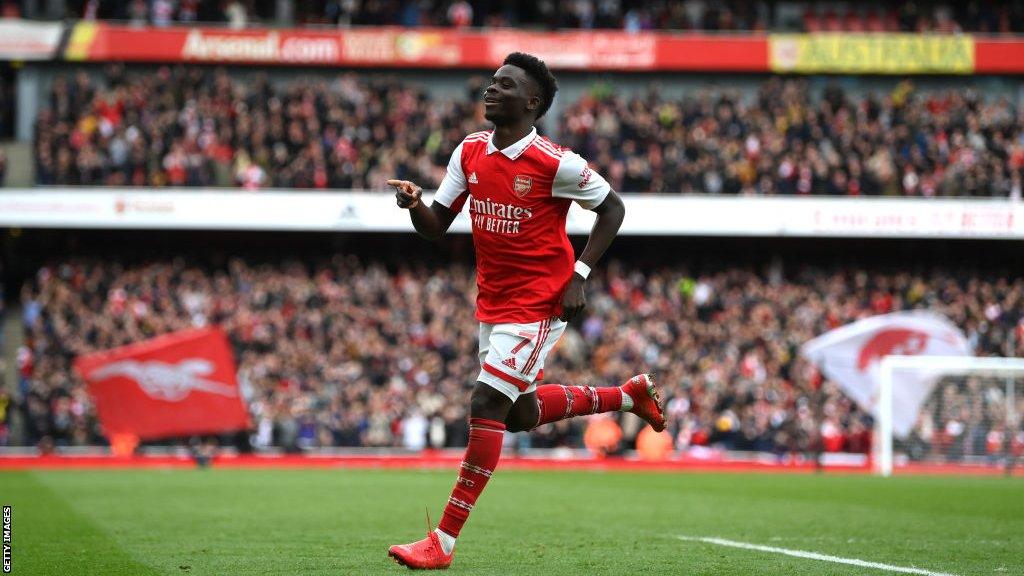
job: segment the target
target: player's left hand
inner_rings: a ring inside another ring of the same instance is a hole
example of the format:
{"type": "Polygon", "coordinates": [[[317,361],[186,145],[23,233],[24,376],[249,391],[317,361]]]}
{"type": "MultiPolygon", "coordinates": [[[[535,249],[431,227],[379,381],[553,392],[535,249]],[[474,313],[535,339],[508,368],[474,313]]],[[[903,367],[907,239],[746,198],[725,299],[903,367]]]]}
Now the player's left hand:
{"type": "Polygon", "coordinates": [[[563,295],[562,302],[562,312],[559,317],[562,321],[569,322],[578,316],[586,306],[586,300],[584,288],[585,280],[578,274],[574,273],[563,295]]]}

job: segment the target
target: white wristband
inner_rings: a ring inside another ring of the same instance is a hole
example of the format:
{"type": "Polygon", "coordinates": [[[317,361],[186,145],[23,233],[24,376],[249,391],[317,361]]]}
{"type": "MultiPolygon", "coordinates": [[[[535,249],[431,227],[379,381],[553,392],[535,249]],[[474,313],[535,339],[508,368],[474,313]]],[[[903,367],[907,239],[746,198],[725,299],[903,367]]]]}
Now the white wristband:
{"type": "Polygon", "coordinates": [[[584,263],[580,261],[576,261],[574,265],[574,269],[575,273],[579,274],[582,278],[587,279],[591,271],[590,267],[584,263]]]}

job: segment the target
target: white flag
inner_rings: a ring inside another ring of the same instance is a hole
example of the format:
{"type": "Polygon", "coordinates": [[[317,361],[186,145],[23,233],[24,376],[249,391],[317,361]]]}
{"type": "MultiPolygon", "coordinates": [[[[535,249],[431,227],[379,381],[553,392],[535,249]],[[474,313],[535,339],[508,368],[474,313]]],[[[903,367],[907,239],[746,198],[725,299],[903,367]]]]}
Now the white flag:
{"type": "MultiPolygon", "coordinates": [[[[961,330],[939,314],[919,312],[899,312],[867,318],[828,332],[804,344],[800,354],[812,361],[825,376],[838,384],[857,404],[877,417],[877,392],[879,384],[881,358],[890,355],[970,356],[972,351],[961,330]]],[[[896,436],[905,437],[910,433],[921,407],[941,376],[940,372],[924,370],[902,371],[893,374],[893,431],[896,436]]]]}

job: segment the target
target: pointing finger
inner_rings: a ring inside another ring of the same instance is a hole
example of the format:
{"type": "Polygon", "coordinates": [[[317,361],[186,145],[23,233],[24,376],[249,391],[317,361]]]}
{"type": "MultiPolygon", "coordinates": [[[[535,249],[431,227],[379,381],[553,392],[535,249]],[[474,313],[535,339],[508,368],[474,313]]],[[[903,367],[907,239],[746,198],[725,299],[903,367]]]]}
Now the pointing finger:
{"type": "Polygon", "coordinates": [[[403,180],[391,179],[386,181],[387,184],[407,193],[410,193],[416,186],[411,182],[403,180]]]}

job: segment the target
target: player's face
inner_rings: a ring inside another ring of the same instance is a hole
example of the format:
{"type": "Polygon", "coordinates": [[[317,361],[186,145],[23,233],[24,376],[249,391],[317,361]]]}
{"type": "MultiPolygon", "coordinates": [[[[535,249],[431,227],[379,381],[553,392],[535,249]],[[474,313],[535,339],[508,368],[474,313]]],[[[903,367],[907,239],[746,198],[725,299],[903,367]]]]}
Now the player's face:
{"type": "Polygon", "coordinates": [[[497,70],[484,93],[485,118],[496,125],[504,125],[514,123],[522,119],[525,114],[533,118],[540,99],[534,82],[523,69],[510,65],[505,65],[497,70]]]}

